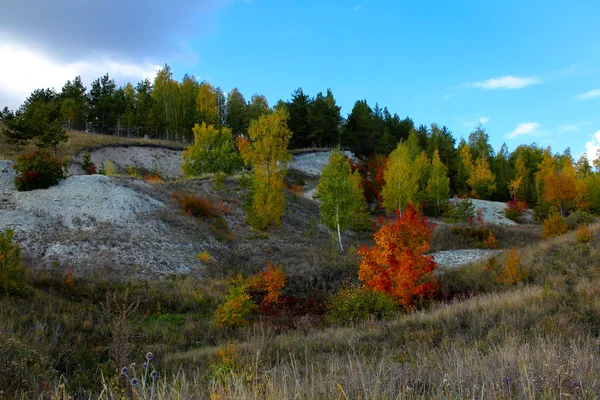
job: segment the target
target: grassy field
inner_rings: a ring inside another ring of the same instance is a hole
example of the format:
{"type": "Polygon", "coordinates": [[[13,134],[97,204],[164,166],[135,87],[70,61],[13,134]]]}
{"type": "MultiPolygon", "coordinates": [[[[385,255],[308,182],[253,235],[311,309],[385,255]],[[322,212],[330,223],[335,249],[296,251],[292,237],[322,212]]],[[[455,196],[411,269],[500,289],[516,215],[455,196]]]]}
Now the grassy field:
{"type": "MultiPolygon", "coordinates": [[[[187,149],[187,144],[176,142],[162,140],[146,139],[128,138],[109,135],[95,134],[78,131],[71,131],[67,133],[69,140],[65,143],[59,145],[58,154],[64,158],[71,158],[78,153],[86,149],[91,149],[110,146],[156,146],[179,150],[187,149]]],[[[0,121],[0,159],[7,160],[14,160],[16,157],[16,150],[14,145],[7,144],[3,135],[1,135],[2,125],[0,121]]],[[[26,152],[37,150],[36,146],[30,143],[24,148],[19,151],[26,152]]]]}
{"type": "Polygon", "coordinates": [[[573,232],[552,240],[532,244],[518,251],[529,277],[517,286],[496,284],[482,263],[463,266],[440,276],[441,298],[430,307],[397,315],[389,320],[372,320],[350,325],[337,325],[321,318],[327,303],[323,297],[309,304],[302,297],[281,305],[280,312],[254,319],[248,327],[235,329],[216,328],[213,322],[214,311],[227,295],[223,279],[198,281],[179,275],[163,281],[127,284],[96,277],[69,280],[62,270],[27,272],[28,288],[22,295],[0,298],[0,387],[8,398],[100,398],[142,398],[154,391],[154,398],[318,399],[473,398],[597,398],[600,392],[598,379],[600,318],[600,225],[592,225],[593,241],[577,244],[573,232]],[[156,380],[146,378],[147,387],[133,386],[118,371],[119,366],[137,363],[129,370],[129,378],[142,376],[146,352],[156,355],[151,366],[161,373],[156,380]]]}

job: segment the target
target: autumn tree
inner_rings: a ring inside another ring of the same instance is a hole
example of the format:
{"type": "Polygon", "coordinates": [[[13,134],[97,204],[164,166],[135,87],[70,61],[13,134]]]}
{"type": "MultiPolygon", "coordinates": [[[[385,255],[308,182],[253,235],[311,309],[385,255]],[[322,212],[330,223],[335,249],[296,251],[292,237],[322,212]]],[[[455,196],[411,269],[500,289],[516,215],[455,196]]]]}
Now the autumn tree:
{"type": "Polygon", "coordinates": [[[386,168],[384,172],[384,178],[385,184],[382,190],[383,206],[389,213],[397,208],[400,212],[409,204],[415,203],[417,194],[419,189],[419,181],[420,177],[419,170],[414,167],[409,148],[406,144],[400,143],[387,159],[386,168]]]}
{"type": "Polygon", "coordinates": [[[319,208],[322,222],[332,231],[337,231],[337,239],[340,249],[340,253],[343,254],[344,250],[342,242],[342,232],[350,227],[357,214],[366,209],[366,205],[361,185],[361,179],[357,171],[352,172],[348,161],[338,147],[330,153],[329,162],[322,172],[317,189],[316,197],[320,200],[319,208]]]}
{"type": "Polygon", "coordinates": [[[489,199],[496,189],[495,178],[484,155],[475,161],[469,173],[469,178],[467,183],[471,189],[471,195],[476,198],[480,198],[489,199]]]}
{"type": "Polygon", "coordinates": [[[543,189],[543,199],[559,209],[562,216],[564,217],[569,209],[574,207],[577,195],[575,170],[570,157],[563,157],[557,160],[552,155],[548,149],[545,153],[539,168],[537,176],[539,182],[541,182],[543,189]]]}
{"type": "Polygon", "coordinates": [[[231,174],[239,171],[242,166],[242,161],[235,149],[233,138],[231,130],[225,127],[217,128],[202,122],[202,125],[196,124],[193,129],[194,139],[193,145],[189,146],[187,150],[183,151],[182,156],[183,162],[181,167],[185,177],[200,176],[206,173],[213,173],[222,172],[227,174],[231,174]]]}
{"type": "Polygon", "coordinates": [[[261,116],[259,119],[252,121],[248,130],[248,140],[239,140],[240,151],[245,163],[252,166],[252,196],[250,210],[248,219],[250,224],[259,229],[265,229],[270,225],[279,225],[285,206],[285,198],[283,190],[287,162],[291,159],[287,149],[292,134],[286,126],[287,115],[283,112],[277,112],[261,116]]]}
{"type": "Polygon", "coordinates": [[[448,168],[441,162],[437,148],[434,152],[431,168],[431,173],[427,185],[427,193],[430,200],[436,204],[438,214],[441,214],[441,205],[449,199],[450,195],[450,186],[449,188],[450,181],[448,177],[448,168]]]}
{"type": "Polygon", "coordinates": [[[434,227],[417,211],[412,206],[408,206],[405,212],[401,216],[397,209],[395,218],[380,219],[381,227],[374,235],[375,245],[370,248],[364,246],[359,249],[358,253],[361,258],[358,275],[360,280],[369,288],[390,295],[400,306],[411,307],[418,301],[432,297],[438,286],[434,273],[437,268],[432,256],[424,254],[428,251],[434,227]]]}
{"type": "Polygon", "coordinates": [[[77,116],[77,105],[74,99],[68,98],[61,103],[61,114],[64,122],[66,122],[69,132],[71,129],[72,123],[77,116]]]}

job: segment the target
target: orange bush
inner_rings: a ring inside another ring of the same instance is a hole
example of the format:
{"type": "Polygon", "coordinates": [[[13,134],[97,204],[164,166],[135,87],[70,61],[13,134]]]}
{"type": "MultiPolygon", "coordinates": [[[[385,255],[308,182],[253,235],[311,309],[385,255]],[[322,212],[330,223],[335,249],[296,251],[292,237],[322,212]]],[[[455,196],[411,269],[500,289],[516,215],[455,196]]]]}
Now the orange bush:
{"type": "Polygon", "coordinates": [[[483,247],[489,249],[496,249],[500,246],[497,240],[493,234],[491,230],[489,230],[489,232],[488,236],[482,243],[483,247]]]}
{"type": "Polygon", "coordinates": [[[75,289],[75,285],[73,277],[73,272],[72,268],[69,268],[66,273],[65,276],[65,280],[64,278],[65,283],[69,288],[73,290],[75,289]]]}
{"type": "Polygon", "coordinates": [[[180,206],[181,210],[194,217],[210,218],[214,216],[216,212],[215,208],[209,200],[205,198],[201,198],[196,196],[192,194],[188,194],[176,192],[172,194],[172,197],[178,201],[180,206]]]}
{"type": "Polygon", "coordinates": [[[270,262],[266,262],[267,270],[260,272],[250,280],[250,287],[255,290],[265,292],[267,293],[263,299],[263,303],[269,304],[273,304],[277,303],[281,294],[281,289],[284,287],[287,277],[283,270],[283,266],[278,266],[270,262]]]}
{"type": "Polygon", "coordinates": [[[487,268],[495,282],[502,284],[512,285],[527,278],[527,271],[521,266],[521,256],[517,254],[516,250],[514,247],[509,251],[505,251],[505,259],[503,267],[498,266],[494,257],[488,261],[487,268]]]}
{"type": "Polygon", "coordinates": [[[577,229],[576,234],[576,241],[580,243],[585,243],[589,242],[592,238],[591,232],[589,230],[586,226],[582,225],[577,229]]]}
{"type": "Polygon", "coordinates": [[[553,237],[559,236],[567,232],[568,226],[564,219],[559,213],[553,213],[544,221],[542,229],[542,238],[545,239],[553,237]]]}
{"type": "Polygon", "coordinates": [[[423,255],[429,250],[429,246],[433,232],[433,225],[429,224],[427,220],[410,205],[401,216],[397,209],[395,220],[388,216],[387,220],[380,219],[381,227],[374,235],[376,244],[370,248],[363,246],[358,251],[361,261],[358,274],[360,280],[364,282],[366,286],[389,295],[400,305],[406,307],[412,306],[415,300],[429,298],[434,294],[438,286],[438,282],[434,275],[437,265],[431,256],[423,255]]]}

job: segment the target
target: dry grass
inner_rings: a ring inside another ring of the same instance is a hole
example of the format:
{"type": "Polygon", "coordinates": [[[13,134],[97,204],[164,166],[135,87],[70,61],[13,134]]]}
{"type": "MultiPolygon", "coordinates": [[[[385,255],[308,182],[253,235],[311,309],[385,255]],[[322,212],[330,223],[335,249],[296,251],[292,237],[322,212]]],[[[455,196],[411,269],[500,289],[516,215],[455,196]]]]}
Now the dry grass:
{"type": "MultiPolygon", "coordinates": [[[[68,134],[69,140],[59,146],[58,152],[61,157],[66,158],[71,158],[83,150],[112,146],[148,146],[163,147],[171,149],[180,150],[187,148],[186,144],[177,142],[161,140],[147,139],[128,138],[116,136],[87,133],[79,131],[70,131],[68,134]]],[[[6,160],[14,160],[16,157],[15,147],[6,143],[4,136],[0,134],[0,158],[6,160]]],[[[21,152],[27,152],[36,150],[38,148],[31,143],[21,150],[21,152]]],[[[0,133],[2,129],[0,125],[0,133]]]]}

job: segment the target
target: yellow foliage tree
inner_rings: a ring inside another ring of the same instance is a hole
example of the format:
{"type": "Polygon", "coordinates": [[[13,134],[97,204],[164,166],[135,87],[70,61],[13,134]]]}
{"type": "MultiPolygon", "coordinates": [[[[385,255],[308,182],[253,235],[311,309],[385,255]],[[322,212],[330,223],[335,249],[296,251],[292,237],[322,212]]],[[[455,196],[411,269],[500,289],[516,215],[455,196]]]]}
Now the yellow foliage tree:
{"type": "Polygon", "coordinates": [[[476,160],[469,172],[469,178],[467,183],[471,189],[471,195],[476,198],[489,198],[496,189],[495,181],[495,177],[490,168],[486,159],[482,156],[476,160]]]}
{"type": "Polygon", "coordinates": [[[388,158],[384,175],[384,186],[382,190],[383,205],[387,212],[391,212],[397,209],[401,212],[406,206],[415,202],[419,186],[420,175],[418,169],[414,167],[409,148],[406,144],[400,143],[388,158]]]}
{"type": "Polygon", "coordinates": [[[287,115],[283,110],[267,115],[263,115],[257,120],[252,121],[248,130],[248,140],[241,141],[242,145],[240,150],[246,164],[251,165],[253,169],[252,176],[253,193],[248,221],[253,226],[259,229],[265,229],[270,225],[278,226],[284,211],[285,204],[284,187],[284,179],[286,172],[286,166],[291,157],[287,150],[288,144],[292,134],[286,125],[287,115]]]}
{"type": "Polygon", "coordinates": [[[205,122],[209,125],[216,125],[219,120],[218,114],[217,91],[212,85],[207,82],[203,82],[199,87],[196,99],[196,106],[201,122],[205,122]]]}
{"type": "Polygon", "coordinates": [[[537,176],[538,181],[541,182],[543,189],[543,199],[559,209],[562,216],[566,215],[568,209],[574,207],[578,194],[576,183],[576,178],[575,169],[573,166],[571,158],[566,156],[557,161],[548,150],[546,150],[539,169],[537,176]]]}
{"type": "MultiPolygon", "coordinates": [[[[509,184],[509,191],[512,198],[518,198],[521,190],[525,185],[527,178],[528,174],[528,170],[526,167],[524,159],[521,157],[519,157],[516,162],[515,167],[515,179],[511,180],[509,184]]],[[[521,198],[525,198],[525,196],[521,196],[521,198]]]]}

